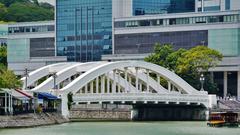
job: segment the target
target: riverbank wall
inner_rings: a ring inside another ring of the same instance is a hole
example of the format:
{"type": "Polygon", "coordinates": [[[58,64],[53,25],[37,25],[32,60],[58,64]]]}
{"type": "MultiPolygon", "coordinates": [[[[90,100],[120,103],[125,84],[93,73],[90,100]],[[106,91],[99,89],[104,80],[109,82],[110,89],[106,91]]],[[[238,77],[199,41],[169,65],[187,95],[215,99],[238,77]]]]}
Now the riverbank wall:
{"type": "Polygon", "coordinates": [[[101,105],[97,104],[99,105],[80,105],[76,106],[70,110],[70,120],[73,121],[130,121],[131,119],[131,106],[125,106],[109,105],[101,105]]]}
{"type": "Polygon", "coordinates": [[[17,128],[30,127],[41,126],[48,125],[59,124],[69,122],[69,119],[64,118],[61,114],[57,113],[42,113],[38,114],[26,114],[22,115],[8,116],[0,116],[0,128],[17,128]]]}

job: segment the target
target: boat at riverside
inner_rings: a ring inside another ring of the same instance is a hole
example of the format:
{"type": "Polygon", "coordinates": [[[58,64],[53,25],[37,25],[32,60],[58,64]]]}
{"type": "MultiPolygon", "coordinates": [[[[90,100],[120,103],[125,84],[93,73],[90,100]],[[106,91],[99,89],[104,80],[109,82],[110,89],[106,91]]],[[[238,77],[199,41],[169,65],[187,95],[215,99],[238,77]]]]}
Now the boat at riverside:
{"type": "Polygon", "coordinates": [[[230,112],[214,112],[210,114],[209,120],[207,124],[208,126],[213,127],[226,127],[224,126],[231,127],[238,127],[239,125],[238,113],[230,112]]]}

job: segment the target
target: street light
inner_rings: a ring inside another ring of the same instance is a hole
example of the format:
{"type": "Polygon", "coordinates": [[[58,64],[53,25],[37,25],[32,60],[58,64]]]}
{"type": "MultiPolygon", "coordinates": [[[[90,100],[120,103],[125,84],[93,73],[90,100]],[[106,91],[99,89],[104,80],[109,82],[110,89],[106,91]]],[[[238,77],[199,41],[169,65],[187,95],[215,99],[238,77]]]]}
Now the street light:
{"type": "Polygon", "coordinates": [[[29,75],[28,73],[28,69],[26,67],[25,70],[24,75],[26,79],[25,80],[25,90],[29,89],[28,88],[27,83],[29,75]]]}
{"type": "Polygon", "coordinates": [[[55,90],[57,89],[56,84],[56,80],[57,76],[56,72],[53,72],[52,74],[54,86],[53,87],[54,91],[55,90]]]}
{"type": "Polygon", "coordinates": [[[203,85],[204,85],[205,78],[203,74],[202,73],[200,77],[201,87],[200,91],[204,91],[203,85]]]}

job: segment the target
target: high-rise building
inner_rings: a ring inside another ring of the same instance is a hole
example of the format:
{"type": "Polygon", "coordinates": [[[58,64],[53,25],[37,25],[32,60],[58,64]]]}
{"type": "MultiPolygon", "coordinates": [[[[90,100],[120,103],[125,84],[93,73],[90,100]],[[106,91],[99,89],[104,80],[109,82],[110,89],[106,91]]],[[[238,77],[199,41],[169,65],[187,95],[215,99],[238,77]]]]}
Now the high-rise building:
{"type": "Polygon", "coordinates": [[[113,35],[112,37],[113,21],[111,21],[115,18],[124,17],[135,15],[144,15],[164,13],[194,12],[195,12],[195,0],[56,0],[56,34],[57,56],[67,56],[69,61],[94,61],[101,60],[102,54],[112,54],[113,46],[113,35]]]}
{"type": "Polygon", "coordinates": [[[218,85],[219,91],[218,96],[225,96],[229,94],[240,97],[240,24],[240,0],[56,0],[56,34],[57,56],[67,56],[69,61],[88,61],[105,60],[113,61],[116,60],[141,60],[153,51],[153,47],[155,43],[167,43],[172,44],[175,49],[182,48],[188,49],[198,45],[203,45],[220,51],[224,56],[223,62],[216,68],[209,70],[213,72],[214,79],[218,85]]]}

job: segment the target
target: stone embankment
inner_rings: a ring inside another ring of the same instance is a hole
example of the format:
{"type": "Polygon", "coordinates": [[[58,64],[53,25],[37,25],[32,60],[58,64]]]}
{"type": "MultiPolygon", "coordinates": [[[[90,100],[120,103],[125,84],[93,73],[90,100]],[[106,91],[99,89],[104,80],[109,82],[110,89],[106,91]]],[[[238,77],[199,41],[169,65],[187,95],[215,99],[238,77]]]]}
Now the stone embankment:
{"type": "Polygon", "coordinates": [[[131,120],[131,112],[127,110],[115,109],[117,110],[111,110],[105,109],[107,110],[101,109],[83,109],[79,110],[79,109],[77,110],[71,110],[70,113],[70,120],[73,121],[95,120],[114,121],[126,121],[131,120]]]}
{"type": "Polygon", "coordinates": [[[58,124],[65,123],[69,121],[68,119],[64,118],[61,114],[57,113],[42,113],[40,114],[28,114],[12,116],[0,116],[0,128],[16,128],[31,127],[47,125],[58,124]]]}
{"type": "Polygon", "coordinates": [[[97,121],[101,120],[106,121],[126,121],[131,120],[131,110],[132,106],[127,105],[123,105],[105,104],[87,104],[85,105],[74,105],[70,111],[70,120],[73,121],[97,121]]]}

